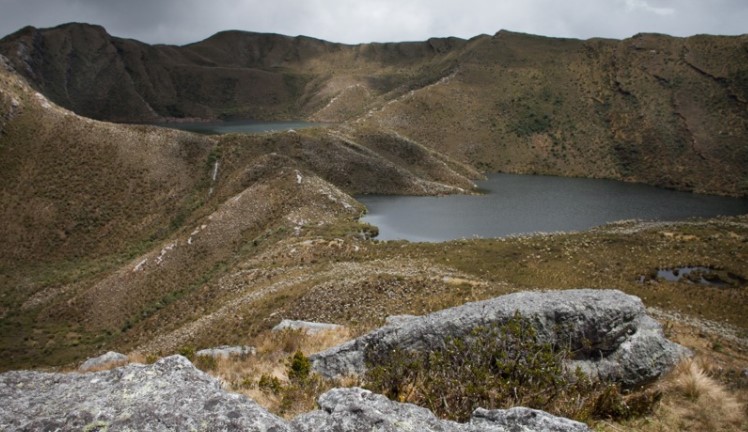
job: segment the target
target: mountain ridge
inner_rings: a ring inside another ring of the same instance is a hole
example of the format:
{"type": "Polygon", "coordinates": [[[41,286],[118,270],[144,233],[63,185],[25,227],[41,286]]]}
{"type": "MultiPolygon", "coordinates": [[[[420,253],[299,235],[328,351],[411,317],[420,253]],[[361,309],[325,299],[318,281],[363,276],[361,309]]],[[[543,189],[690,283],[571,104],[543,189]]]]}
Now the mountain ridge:
{"type": "Polygon", "coordinates": [[[0,40],[0,51],[35,88],[51,100],[82,115],[112,121],[138,122],[186,118],[283,120],[300,119],[344,124],[353,129],[391,130],[408,139],[482,171],[544,174],[616,179],[690,191],[748,197],[748,113],[748,36],[696,36],[680,38],[646,32],[627,39],[561,39],[504,31],[469,39],[435,38],[420,42],[344,45],[307,37],[235,31],[220,32],[202,41],[182,46],[155,45],[109,36],[102,27],[72,23],[51,29],[25,28],[0,40]]]}

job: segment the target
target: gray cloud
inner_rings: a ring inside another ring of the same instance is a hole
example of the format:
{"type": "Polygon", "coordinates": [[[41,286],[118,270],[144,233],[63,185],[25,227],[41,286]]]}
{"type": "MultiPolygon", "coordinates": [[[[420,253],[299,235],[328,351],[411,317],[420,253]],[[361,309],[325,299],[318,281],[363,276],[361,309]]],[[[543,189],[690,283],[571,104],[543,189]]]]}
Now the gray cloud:
{"type": "Polygon", "coordinates": [[[598,37],[625,38],[640,32],[655,32],[684,36],[701,33],[718,34],[740,34],[748,32],[748,1],[741,0],[494,0],[339,0],[127,0],[0,0],[0,35],[8,34],[26,25],[46,27],[72,21],[101,24],[113,35],[133,38],[150,43],[170,43],[181,44],[198,41],[218,31],[232,29],[297,35],[301,34],[338,42],[355,43],[375,41],[423,40],[430,37],[453,36],[468,38],[482,33],[491,34],[502,29],[552,36],[582,38],[598,37]]]}

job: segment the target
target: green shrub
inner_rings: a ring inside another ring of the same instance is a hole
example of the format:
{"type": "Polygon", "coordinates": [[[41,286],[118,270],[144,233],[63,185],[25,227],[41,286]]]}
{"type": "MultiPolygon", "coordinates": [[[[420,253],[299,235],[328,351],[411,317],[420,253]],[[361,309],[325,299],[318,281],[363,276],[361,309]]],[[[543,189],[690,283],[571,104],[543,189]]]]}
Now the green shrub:
{"type": "Polygon", "coordinates": [[[258,388],[263,391],[271,393],[277,395],[281,393],[283,389],[283,387],[279,379],[270,375],[262,374],[258,383],[258,388]]]}
{"type": "Polygon", "coordinates": [[[194,359],[195,355],[195,350],[194,346],[192,346],[188,345],[181,348],[177,353],[185,357],[191,361],[194,359]]]}
{"type": "Polygon", "coordinates": [[[293,356],[289,364],[287,373],[289,378],[292,382],[305,382],[309,377],[311,369],[311,361],[299,349],[293,356]]]}
{"type": "Polygon", "coordinates": [[[412,402],[430,409],[440,417],[466,422],[477,407],[490,408],[526,406],[581,420],[593,418],[626,418],[648,412],[660,398],[626,399],[618,385],[592,381],[578,370],[571,373],[563,366],[570,353],[568,347],[558,347],[540,339],[532,323],[516,313],[513,318],[503,325],[476,328],[465,336],[446,339],[442,347],[429,353],[415,353],[396,348],[371,350],[382,355],[368,354],[367,363],[369,367],[365,386],[371,390],[382,393],[394,400],[412,402]]]}

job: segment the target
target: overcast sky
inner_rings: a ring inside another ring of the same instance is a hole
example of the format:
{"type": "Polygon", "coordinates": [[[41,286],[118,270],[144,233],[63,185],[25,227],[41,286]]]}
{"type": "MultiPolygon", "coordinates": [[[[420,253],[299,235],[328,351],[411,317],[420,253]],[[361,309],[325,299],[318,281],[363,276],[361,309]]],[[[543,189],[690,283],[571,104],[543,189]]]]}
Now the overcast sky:
{"type": "Polygon", "coordinates": [[[103,25],[112,35],[137,39],[149,43],[184,44],[201,40],[219,31],[232,29],[293,35],[306,35],[331,41],[349,43],[424,40],[430,37],[455,36],[467,38],[480,34],[493,34],[501,29],[560,37],[586,38],[595,37],[626,38],[640,32],[655,32],[683,36],[703,33],[732,35],[748,33],[748,0],[310,0],[0,0],[0,37],[26,26],[47,27],[73,21],[103,25]]]}

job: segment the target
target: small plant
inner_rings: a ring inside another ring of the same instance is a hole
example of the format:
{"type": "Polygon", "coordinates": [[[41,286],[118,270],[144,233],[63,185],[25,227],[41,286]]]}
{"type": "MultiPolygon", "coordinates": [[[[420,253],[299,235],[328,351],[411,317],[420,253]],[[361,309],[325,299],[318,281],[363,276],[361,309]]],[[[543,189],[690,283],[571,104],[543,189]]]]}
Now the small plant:
{"type": "Polygon", "coordinates": [[[311,367],[311,361],[299,350],[292,356],[287,372],[289,379],[293,382],[303,382],[307,381],[310,375],[311,367]]]}
{"type": "Polygon", "coordinates": [[[218,366],[218,362],[216,358],[212,356],[207,355],[199,355],[194,358],[194,366],[203,371],[211,371],[216,370],[218,366]]]}
{"type": "Polygon", "coordinates": [[[182,347],[177,353],[185,357],[191,361],[194,359],[195,355],[195,350],[194,346],[189,345],[182,347]]]}
{"type": "Polygon", "coordinates": [[[239,384],[239,388],[246,389],[251,389],[255,387],[255,383],[250,375],[244,375],[241,380],[239,384]]]}
{"type": "Polygon", "coordinates": [[[623,394],[618,385],[610,384],[601,388],[603,389],[596,398],[592,407],[592,412],[596,418],[627,419],[636,417],[640,417],[651,414],[653,409],[662,397],[662,393],[658,391],[651,391],[634,394],[628,396],[623,394]]]}
{"type": "Polygon", "coordinates": [[[258,388],[263,391],[271,393],[277,395],[281,393],[283,389],[283,386],[278,378],[267,374],[262,374],[258,383],[258,388]]]}

